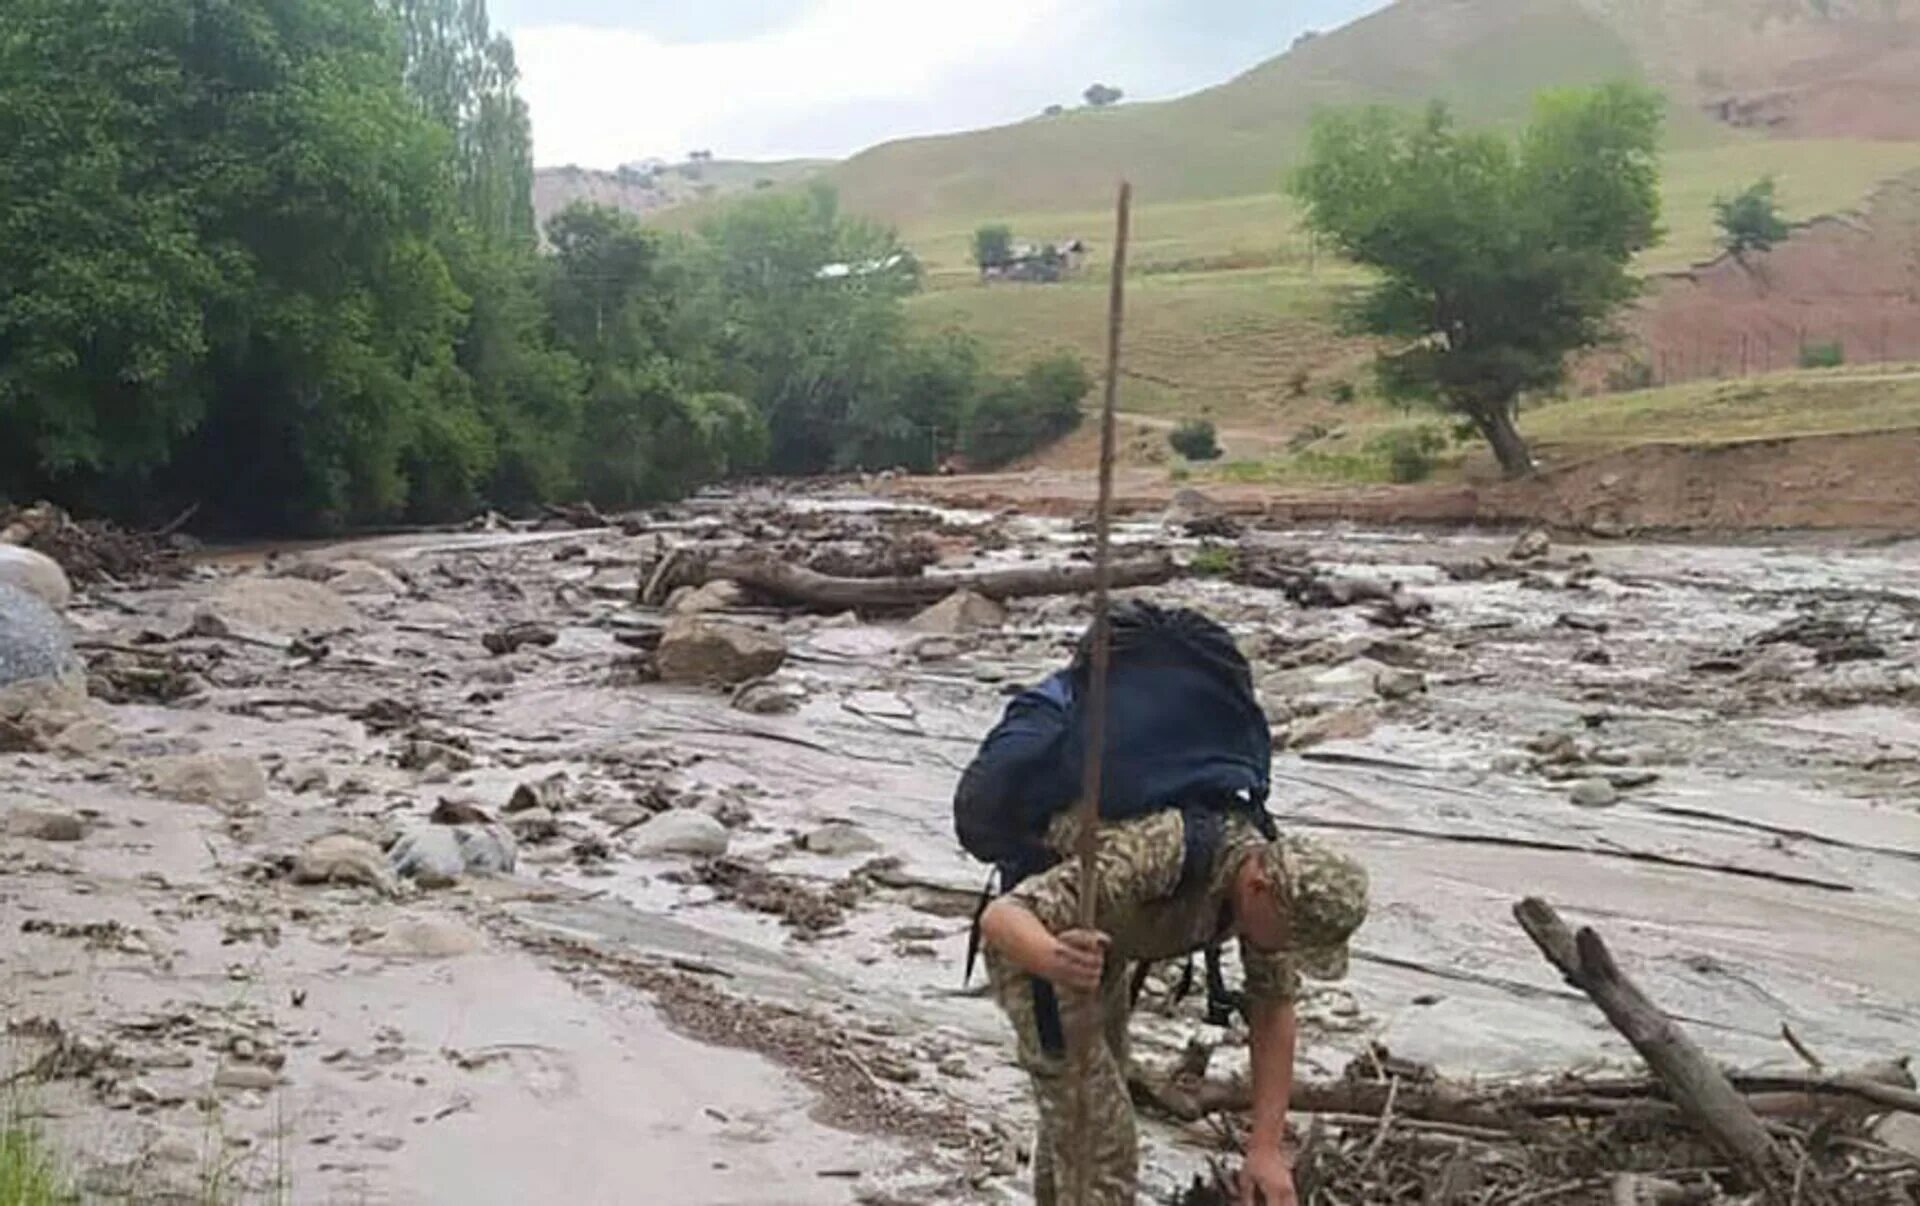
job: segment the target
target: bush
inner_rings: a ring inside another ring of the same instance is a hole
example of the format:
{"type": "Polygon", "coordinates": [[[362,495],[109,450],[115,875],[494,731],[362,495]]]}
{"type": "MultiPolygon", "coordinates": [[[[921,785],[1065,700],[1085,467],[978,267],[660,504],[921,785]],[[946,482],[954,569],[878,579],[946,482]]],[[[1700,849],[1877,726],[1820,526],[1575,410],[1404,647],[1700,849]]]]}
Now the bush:
{"type": "Polygon", "coordinates": [[[1799,354],[1799,366],[1804,369],[1832,368],[1841,366],[1845,363],[1844,346],[1839,340],[1821,343],[1803,344],[1799,354]]]}
{"type": "Polygon", "coordinates": [[[1636,358],[1632,358],[1608,370],[1605,379],[1607,391],[1613,393],[1638,391],[1652,388],[1656,383],[1653,367],[1646,361],[1636,358]]]}
{"type": "Polygon", "coordinates": [[[1080,402],[1093,387],[1094,381],[1076,357],[1062,353],[1032,363],[1020,377],[991,379],[968,407],[961,433],[961,451],[974,466],[985,469],[1003,465],[1072,431],[1081,422],[1080,402]]]}
{"type": "Polygon", "coordinates": [[[1305,397],[1310,387],[1310,375],[1305,369],[1295,371],[1288,376],[1287,380],[1288,396],[1295,398],[1305,397]]]}
{"type": "Polygon", "coordinates": [[[1351,381],[1337,380],[1329,384],[1329,395],[1332,401],[1338,404],[1347,404],[1353,402],[1357,396],[1357,392],[1351,381]]]}
{"type": "Polygon", "coordinates": [[[1385,458],[1390,479],[1397,483],[1408,484],[1423,481],[1430,477],[1435,464],[1435,455],[1447,447],[1447,438],[1442,432],[1430,426],[1392,429],[1369,442],[1368,451],[1385,458]]]}
{"type": "Polygon", "coordinates": [[[1168,440],[1173,449],[1182,456],[1191,461],[1211,461],[1217,459],[1223,454],[1218,442],[1215,425],[1208,419],[1192,419],[1181,422],[1169,433],[1168,440]]]}
{"type": "Polygon", "coordinates": [[[1750,251],[1765,251],[1790,237],[1791,228],[1781,215],[1776,200],[1774,179],[1767,176],[1735,196],[1717,198],[1713,204],[1716,222],[1722,233],[1720,243],[1734,256],[1739,257],[1750,251]]]}
{"type": "Polygon", "coordinates": [[[1197,577],[1225,578],[1231,576],[1238,568],[1238,556],[1236,548],[1226,545],[1209,545],[1196,552],[1190,562],[1190,571],[1197,577]]]}

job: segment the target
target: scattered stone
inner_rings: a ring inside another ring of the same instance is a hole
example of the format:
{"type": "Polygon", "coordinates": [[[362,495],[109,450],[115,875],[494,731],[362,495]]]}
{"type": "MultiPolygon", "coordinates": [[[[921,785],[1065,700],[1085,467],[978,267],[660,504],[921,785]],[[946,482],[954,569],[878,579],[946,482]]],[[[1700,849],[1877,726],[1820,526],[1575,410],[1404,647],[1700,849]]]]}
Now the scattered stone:
{"type": "Polygon", "coordinates": [[[1516,562],[1527,563],[1543,561],[1550,556],[1552,545],[1549,533],[1544,528],[1533,528],[1522,534],[1511,547],[1508,554],[1509,559],[1516,562]]]}
{"type": "Polygon", "coordinates": [[[523,842],[536,843],[557,837],[559,833],[558,819],[552,811],[542,806],[519,811],[509,818],[507,825],[516,838],[523,842]]]}
{"type": "Polygon", "coordinates": [[[961,633],[1002,628],[1008,619],[1006,609],[998,602],[970,590],[958,590],[914,616],[907,626],[918,632],[951,636],[961,633]]]}
{"type": "Polygon", "coordinates": [[[295,857],[292,873],[293,882],[304,885],[351,884],[371,887],[391,895],[395,886],[386,858],[373,842],[351,834],[335,833],[313,840],[295,857]]]}
{"type": "Polygon", "coordinates": [[[0,582],[35,596],[56,612],[64,611],[71,600],[72,587],[67,575],[58,562],[42,553],[8,543],[0,543],[0,582]]]}
{"type": "Polygon", "coordinates": [[[515,788],[504,810],[508,815],[536,809],[558,812],[565,809],[570,780],[566,772],[557,772],[541,780],[519,783],[515,788]]]}
{"type": "Polygon", "coordinates": [[[799,843],[807,852],[830,857],[838,857],[877,852],[882,848],[879,843],[857,826],[846,822],[831,822],[804,835],[799,843]]]}
{"type": "Polygon", "coordinates": [[[788,650],[780,637],[743,625],[699,615],[678,616],[668,624],[655,659],[661,680],[671,683],[714,683],[729,685],[772,675],[784,663],[788,650]]]}
{"type": "Polygon", "coordinates": [[[295,794],[302,794],[325,791],[330,785],[330,775],[326,767],[315,764],[301,764],[285,768],[280,777],[287,789],[295,794]]]}
{"type": "Polygon", "coordinates": [[[964,1056],[958,1055],[953,1055],[941,1060],[937,1066],[939,1071],[944,1075],[958,1079],[971,1079],[973,1075],[970,1065],[964,1056]]]}
{"type": "Polygon", "coordinates": [[[1184,530],[1190,525],[1214,518],[1224,514],[1223,508],[1203,492],[1192,488],[1183,488],[1174,494],[1163,517],[1163,526],[1184,530]]]}
{"type": "Polygon", "coordinates": [[[935,636],[927,638],[915,643],[912,649],[913,657],[922,662],[934,662],[949,661],[961,656],[961,647],[958,642],[948,638],[935,636]]]}
{"type": "Polygon", "coordinates": [[[730,833],[719,820],[700,812],[689,810],[677,810],[659,815],[635,831],[631,847],[634,853],[645,856],[686,855],[702,858],[716,858],[726,854],[730,844],[730,833]]]}
{"type": "Polygon", "coordinates": [[[739,583],[726,579],[717,579],[696,587],[682,588],[673,593],[667,608],[675,614],[689,615],[731,610],[743,606],[747,600],[747,592],[739,583]]]}
{"type": "Polygon", "coordinates": [[[37,595],[5,582],[0,582],[0,687],[46,679],[50,680],[76,676],[81,669],[65,625],[56,611],[37,595]]]}
{"type": "Polygon", "coordinates": [[[328,587],[342,596],[369,595],[400,595],[406,592],[406,585],[396,574],[374,562],[355,559],[335,563],[336,573],[325,582],[328,587]]]}
{"type": "Polygon", "coordinates": [[[457,957],[479,951],[483,944],[479,935],[470,928],[452,920],[420,918],[401,921],[363,948],[371,953],[395,957],[437,959],[457,957]]]}
{"type": "Polygon", "coordinates": [[[1626,791],[1648,786],[1658,781],[1660,777],[1657,772],[1643,769],[1628,769],[1626,770],[1611,770],[1604,773],[1604,778],[1616,789],[1626,791]]]}
{"type": "Polygon", "coordinates": [[[229,631],[266,633],[287,638],[352,630],[360,627],[361,619],[354,607],[327,585],[296,578],[248,576],[231,580],[219,590],[195,618],[196,625],[207,621],[218,622],[229,631]]]}
{"type": "Polygon", "coordinates": [[[470,751],[450,743],[424,738],[416,738],[403,742],[397,758],[397,764],[402,770],[425,771],[438,768],[454,774],[473,769],[476,760],[470,751]]]}
{"type": "Polygon", "coordinates": [[[738,710],[757,715],[789,714],[798,710],[806,700],[806,692],[797,685],[763,679],[743,684],[735,690],[730,705],[738,710]]]}
{"type": "Polygon", "coordinates": [[[1603,618],[1587,616],[1575,613],[1563,613],[1556,618],[1556,626],[1569,629],[1600,634],[1607,633],[1610,629],[1610,623],[1603,618]]]}
{"type": "Polygon", "coordinates": [[[552,628],[532,623],[520,623],[487,633],[481,637],[482,646],[497,657],[511,654],[526,646],[550,647],[557,643],[558,633],[552,628]]]}
{"type": "Polygon", "coordinates": [[[1612,806],[1619,801],[1619,792],[1607,778],[1588,778],[1576,782],[1571,789],[1570,796],[1571,802],[1578,806],[1586,808],[1603,808],[1612,806]]]}
{"type": "Polygon", "coordinates": [[[224,1063],[215,1074],[214,1085],[219,1088],[236,1090],[271,1091],[281,1083],[280,1074],[273,1069],[257,1065],[237,1063],[224,1063]]]}
{"type": "Polygon", "coordinates": [[[251,756],[202,754],[170,757],[158,760],[150,769],[149,780],[154,790],[160,794],[177,800],[226,808],[240,808],[260,802],[266,797],[268,786],[267,776],[260,763],[251,756]]]}
{"type": "Polygon", "coordinates": [[[29,808],[15,808],[5,815],[4,830],[8,836],[52,842],[76,842],[84,836],[84,824],[78,816],[69,813],[29,808]]]}
{"type": "Polygon", "coordinates": [[[1392,701],[1404,700],[1427,691],[1427,683],[1425,675],[1418,671],[1387,667],[1375,672],[1374,689],[1384,699],[1392,701]]]}
{"type": "Polygon", "coordinates": [[[1299,722],[1289,731],[1288,744],[1293,749],[1303,749],[1333,741],[1348,741],[1361,740],[1370,735],[1378,724],[1378,716],[1369,708],[1362,705],[1328,711],[1299,722]]]}
{"type": "Polygon", "coordinates": [[[493,816],[471,798],[457,797],[441,797],[427,819],[430,823],[440,825],[493,824],[493,816]]]}
{"type": "Polygon", "coordinates": [[[1594,644],[1585,647],[1575,653],[1572,660],[1577,663],[1590,665],[1607,666],[1613,664],[1613,657],[1611,653],[1605,646],[1594,644]]]}
{"type": "Polygon", "coordinates": [[[517,863],[517,846],[511,833],[499,825],[446,825],[424,824],[405,829],[387,850],[388,864],[397,875],[418,879],[425,886],[447,885],[467,874],[511,874],[517,863]]]}
{"type": "Polygon", "coordinates": [[[50,741],[51,749],[75,757],[91,757],[104,752],[116,743],[118,735],[111,725],[97,717],[77,721],[59,730],[50,741]]]}

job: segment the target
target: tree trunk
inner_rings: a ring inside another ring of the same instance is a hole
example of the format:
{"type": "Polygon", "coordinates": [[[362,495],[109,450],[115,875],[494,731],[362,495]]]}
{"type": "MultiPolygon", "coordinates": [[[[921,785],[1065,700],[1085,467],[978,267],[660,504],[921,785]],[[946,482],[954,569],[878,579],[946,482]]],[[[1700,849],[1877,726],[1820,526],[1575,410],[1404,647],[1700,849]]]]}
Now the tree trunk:
{"type": "Polygon", "coordinates": [[[1511,405],[1503,402],[1490,404],[1472,413],[1470,417],[1491,446],[1507,478],[1527,477],[1535,472],[1536,466],[1527,444],[1517,430],[1511,405]]]}
{"type": "MultiPolygon", "coordinates": [[[[893,578],[858,579],[829,576],[792,564],[752,554],[733,554],[656,572],[647,592],[656,600],[669,583],[695,585],[717,579],[730,579],[765,597],[818,610],[898,611],[926,607],[959,590],[970,590],[997,600],[1067,594],[1085,594],[1095,586],[1095,566],[1077,564],[893,578]]],[[[1111,585],[1117,589],[1159,585],[1174,579],[1181,571],[1171,558],[1160,556],[1116,562],[1111,568],[1111,585]]]]}

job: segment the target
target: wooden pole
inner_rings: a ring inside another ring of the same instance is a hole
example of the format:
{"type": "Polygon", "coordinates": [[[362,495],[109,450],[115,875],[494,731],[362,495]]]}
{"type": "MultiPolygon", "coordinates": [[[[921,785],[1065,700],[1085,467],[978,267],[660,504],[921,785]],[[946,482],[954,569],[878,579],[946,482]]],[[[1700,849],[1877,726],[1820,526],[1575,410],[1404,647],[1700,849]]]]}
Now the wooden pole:
{"type": "MultiPolygon", "coordinates": [[[[1111,581],[1111,517],[1116,436],[1117,396],[1124,309],[1124,290],[1130,232],[1131,184],[1122,180],[1118,191],[1115,245],[1111,269],[1108,336],[1095,519],[1095,577],[1090,671],[1087,700],[1088,733],[1078,813],[1078,927],[1087,931],[1096,927],[1098,887],[1097,836],[1107,718],[1107,683],[1110,660],[1109,619],[1111,581]]],[[[1079,1024],[1072,1028],[1074,1167],[1068,1171],[1074,1206],[1086,1206],[1090,1199],[1093,1142],[1089,1130],[1089,1085],[1094,1043],[1102,1041],[1102,1027],[1093,1023],[1100,999],[1097,993],[1092,999],[1075,1003],[1079,1024]]]]}

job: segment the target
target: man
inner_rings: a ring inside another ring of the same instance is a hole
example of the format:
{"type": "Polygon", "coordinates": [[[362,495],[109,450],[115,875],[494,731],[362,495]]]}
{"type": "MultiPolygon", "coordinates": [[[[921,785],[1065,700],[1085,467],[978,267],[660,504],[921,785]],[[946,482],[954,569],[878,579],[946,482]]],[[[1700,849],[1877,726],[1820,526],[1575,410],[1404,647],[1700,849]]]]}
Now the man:
{"type": "MultiPolygon", "coordinates": [[[[1345,974],[1347,938],[1366,916],[1366,874],[1354,861],[1307,837],[1285,836],[1269,841],[1252,824],[1233,816],[1205,874],[1181,889],[1187,817],[1177,809],[1100,827],[1095,931],[1078,930],[1078,866],[1067,860],[1017,886],[987,907],[981,923],[995,995],[1015,1027],[1020,1063],[1032,1078],[1041,1128],[1034,1156],[1035,1197],[1040,1206],[1074,1205],[1072,1175],[1089,1177],[1086,1206],[1132,1206],[1137,1197],[1137,1133],[1126,1081],[1130,964],[1187,955],[1227,936],[1239,937],[1251,1024],[1253,1124],[1240,1185],[1242,1206],[1296,1206],[1284,1127],[1292,1083],[1296,1032],[1294,1002],[1301,974],[1332,980],[1345,974]],[[1069,997],[1060,1009],[1070,1033],[1086,997],[1098,994],[1092,1021],[1101,1030],[1089,1071],[1087,1114],[1091,1137],[1091,1167],[1077,1169],[1082,1147],[1070,1132],[1073,1090],[1069,1057],[1043,1040],[1035,998],[1036,977],[1069,997]]],[[[1064,816],[1053,828],[1050,842],[1062,853],[1072,848],[1073,818],[1064,816]]]]}

